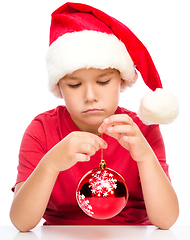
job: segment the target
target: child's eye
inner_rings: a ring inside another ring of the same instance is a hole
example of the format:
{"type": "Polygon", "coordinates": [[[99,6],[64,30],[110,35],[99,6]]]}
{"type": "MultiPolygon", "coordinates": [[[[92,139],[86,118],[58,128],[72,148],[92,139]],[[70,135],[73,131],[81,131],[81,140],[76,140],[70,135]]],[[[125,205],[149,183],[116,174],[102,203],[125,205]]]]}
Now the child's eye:
{"type": "Polygon", "coordinates": [[[101,85],[105,85],[109,83],[111,81],[109,80],[105,81],[98,81],[97,83],[101,85]]]}
{"type": "Polygon", "coordinates": [[[68,86],[71,88],[76,88],[80,86],[82,84],[80,83],[76,84],[73,84],[75,85],[69,84],[68,86]]]}

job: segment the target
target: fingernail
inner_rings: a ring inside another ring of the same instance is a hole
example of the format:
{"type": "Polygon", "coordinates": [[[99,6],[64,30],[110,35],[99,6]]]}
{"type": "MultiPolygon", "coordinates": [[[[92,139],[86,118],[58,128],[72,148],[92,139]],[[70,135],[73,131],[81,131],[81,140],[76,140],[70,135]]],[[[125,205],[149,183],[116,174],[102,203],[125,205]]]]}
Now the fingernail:
{"type": "Polygon", "coordinates": [[[124,136],[123,139],[124,141],[128,141],[128,136],[124,136]]]}
{"type": "Polygon", "coordinates": [[[107,129],[110,133],[113,129],[113,127],[108,127],[107,129]]]}
{"type": "Polygon", "coordinates": [[[105,149],[109,146],[107,145],[109,144],[105,143],[104,148],[105,149]]]}
{"type": "Polygon", "coordinates": [[[105,118],[107,119],[104,119],[104,123],[106,123],[106,124],[109,122],[109,118],[105,118]]]}
{"type": "Polygon", "coordinates": [[[103,132],[102,131],[102,127],[99,127],[98,130],[99,133],[103,132]]]}

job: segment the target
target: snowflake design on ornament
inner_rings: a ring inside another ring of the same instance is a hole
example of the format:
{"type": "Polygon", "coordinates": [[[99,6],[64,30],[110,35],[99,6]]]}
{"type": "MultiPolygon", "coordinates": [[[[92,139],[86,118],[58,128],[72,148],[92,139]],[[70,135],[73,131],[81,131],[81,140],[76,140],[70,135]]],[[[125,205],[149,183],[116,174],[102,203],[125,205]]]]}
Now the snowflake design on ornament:
{"type": "Polygon", "coordinates": [[[111,173],[109,173],[105,170],[102,171],[99,171],[93,174],[92,173],[92,177],[89,181],[90,185],[89,186],[91,189],[92,194],[97,196],[100,197],[106,197],[110,194],[114,194],[114,189],[118,188],[117,187],[117,183],[116,185],[117,179],[114,179],[114,175],[111,173]]]}
{"type": "Polygon", "coordinates": [[[89,200],[86,200],[84,194],[80,195],[80,191],[78,194],[78,200],[81,207],[89,216],[91,216],[95,213],[92,211],[92,207],[89,203],[89,200]]]}

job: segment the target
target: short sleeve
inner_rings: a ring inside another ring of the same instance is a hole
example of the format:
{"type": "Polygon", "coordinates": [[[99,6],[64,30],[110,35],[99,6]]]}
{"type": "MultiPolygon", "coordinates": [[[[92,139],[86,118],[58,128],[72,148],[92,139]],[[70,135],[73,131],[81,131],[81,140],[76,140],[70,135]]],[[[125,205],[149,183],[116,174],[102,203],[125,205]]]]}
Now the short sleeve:
{"type": "MultiPolygon", "coordinates": [[[[46,138],[42,122],[36,119],[34,119],[28,127],[25,132],[22,139],[19,154],[19,163],[17,168],[18,172],[16,182],[16,184],[23,181],[26,181],[28,177],[29,177],[36,167],[47,151],[46,146],[46,138]]],[[[12,189],[14,192],[14,187],[12,189]]]]}

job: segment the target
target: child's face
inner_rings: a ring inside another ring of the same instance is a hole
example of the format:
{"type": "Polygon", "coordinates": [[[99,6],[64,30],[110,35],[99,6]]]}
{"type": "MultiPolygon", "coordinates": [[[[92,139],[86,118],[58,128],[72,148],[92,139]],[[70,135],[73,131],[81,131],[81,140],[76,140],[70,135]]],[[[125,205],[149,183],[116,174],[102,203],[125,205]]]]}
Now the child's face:
{"type": "Polygon", "coordinates": [[[60,80],[59,83],[60,90],[65,101],[66,106],[73,120],[79,129],[83,131],[86,131],[98,134],[97,130],[105,118],[114,114],[117,108],[119,100],[120,88],[122,80],[121,80],[119,71],[114,69],[109,68],[104,70],[91,68],[89,69],[80,69],[76,71],[69,75],[67,75],[60,80]]]}

